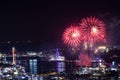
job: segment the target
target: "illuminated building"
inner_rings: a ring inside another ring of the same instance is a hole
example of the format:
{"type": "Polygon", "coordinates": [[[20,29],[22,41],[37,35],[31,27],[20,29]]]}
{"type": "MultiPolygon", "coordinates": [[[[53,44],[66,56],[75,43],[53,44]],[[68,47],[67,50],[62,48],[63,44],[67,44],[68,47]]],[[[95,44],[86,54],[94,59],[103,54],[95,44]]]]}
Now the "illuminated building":
{"type": "Polygon", "coordinates": [[[64,56],[60,56],[60,54],[57,48],[56,50],[56,55],[55,56],[51,56],[49,60],[50,61],[64,61],[65,59],[65,57],[64,56]]]}

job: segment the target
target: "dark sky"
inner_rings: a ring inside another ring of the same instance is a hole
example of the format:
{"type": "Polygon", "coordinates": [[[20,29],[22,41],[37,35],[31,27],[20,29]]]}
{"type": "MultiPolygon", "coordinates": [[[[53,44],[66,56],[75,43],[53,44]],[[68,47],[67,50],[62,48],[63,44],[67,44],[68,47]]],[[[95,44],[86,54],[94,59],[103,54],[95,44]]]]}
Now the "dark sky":
{"type": "Polygon", "coordinates": [[[100,14],[108,12],[115,15],[119,15],[120,12],[118,11],[120,10],[119,5],[117,2],[103,1],[97,1],[99,0],[94,1],[90,0],[91,1],[86,1],[84,0],[84,2],[80,0],[77,1],[73,0],[74,1],[68,0],[50,0],[46,1],[44,0],[40,0],[40,2],[35,2],[34,0],[30,1],[26,1],[26,0],[20,2],[17,0],[17,2],[9,0],[8,2],[1,2],[0,5],[0,41],[13,40],[29,40],[41,42],[48,42],[60,40],[63,32],[66,27],[79,21],[80,21],[81,18],[86,17],[92,16],[96,15],[100,13],[100,14]]]}

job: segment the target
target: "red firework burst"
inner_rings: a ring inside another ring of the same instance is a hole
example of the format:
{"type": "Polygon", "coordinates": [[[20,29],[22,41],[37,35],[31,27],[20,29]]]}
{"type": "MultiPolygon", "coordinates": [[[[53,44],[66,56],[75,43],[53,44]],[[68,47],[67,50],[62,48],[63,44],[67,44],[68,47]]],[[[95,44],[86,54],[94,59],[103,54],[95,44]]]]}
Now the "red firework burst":
{"type": "Polygon", "coordinates": [[[83,33],[83,40],[87,42],[94,43],[102,41],[106,40],[105,39],[105,24],[100,20],[94,17],[87,17],[89,18],[84,18],[81,20],[80,27],[82,29],[83,33]]]}
{"type": "Polygon", "coordinates": [[[87,54],[81,54],[78,56],[79,60],[76,64],[78,65],[85,66],[90,66],[91,62],[92,59],[90,58],[89,57],[87,54]]]}
{"type": "Polygon", "coordinates": [[[78,46],[81,41],[81,36],[80,29],[78,27],[72,26],[68,28],[64,31],[63,36],[63,38],[62,38],[65,44],[66,44],[70,46],[78,46]]]}

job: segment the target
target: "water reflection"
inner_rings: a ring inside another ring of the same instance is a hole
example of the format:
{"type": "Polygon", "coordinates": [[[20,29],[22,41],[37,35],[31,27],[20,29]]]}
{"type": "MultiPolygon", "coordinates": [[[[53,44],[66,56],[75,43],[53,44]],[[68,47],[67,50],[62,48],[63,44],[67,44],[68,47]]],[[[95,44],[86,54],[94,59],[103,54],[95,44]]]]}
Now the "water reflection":
{"type": "Polygon", "coordinates": [[[57,71],[58,73],[66,71],[65,70],[65,63],[63,62],[57,62],[57,71]]]}

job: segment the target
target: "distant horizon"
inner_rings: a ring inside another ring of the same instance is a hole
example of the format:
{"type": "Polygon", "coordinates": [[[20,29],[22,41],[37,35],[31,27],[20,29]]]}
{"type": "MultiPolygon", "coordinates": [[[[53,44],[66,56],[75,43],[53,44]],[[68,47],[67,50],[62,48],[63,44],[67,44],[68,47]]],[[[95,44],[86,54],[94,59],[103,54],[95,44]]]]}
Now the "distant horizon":
{"type": "Polygon", "coordinates": [[[23,47],[29,47],[27,48],[26,49],[31,49],[31,50],[40,48],[44,48],[61,47],[68,46],[63,43],[62,38],[63,33],[66,28],[72,25],[77,25],[79,24],[81,19],[92,16],[98,18],[102,21],[104,22],[106,30],[106,37],[107,43],[105,44],[118,45],[120,44],[120,36],[119,38],[120,30],[120,13],[119,9],[120,5],[116,2],[118,1],[111,2],[113,1],[103,1],[99,0],[101,1],[38,1],[40,2],[34,1],[13,1],[1,2],[0,9],[1,10],[0,15],[0,50],[6,50],[8,47],[8,51],[12,46],[15,46],[22,49],[19,50],[22,50],[26,48],[23,47]],[[26,44],[27,40],[30,44],[26,44]],[[20,41],[20,43],[18,44],[19,43],[14,41],[20,41]]]}

